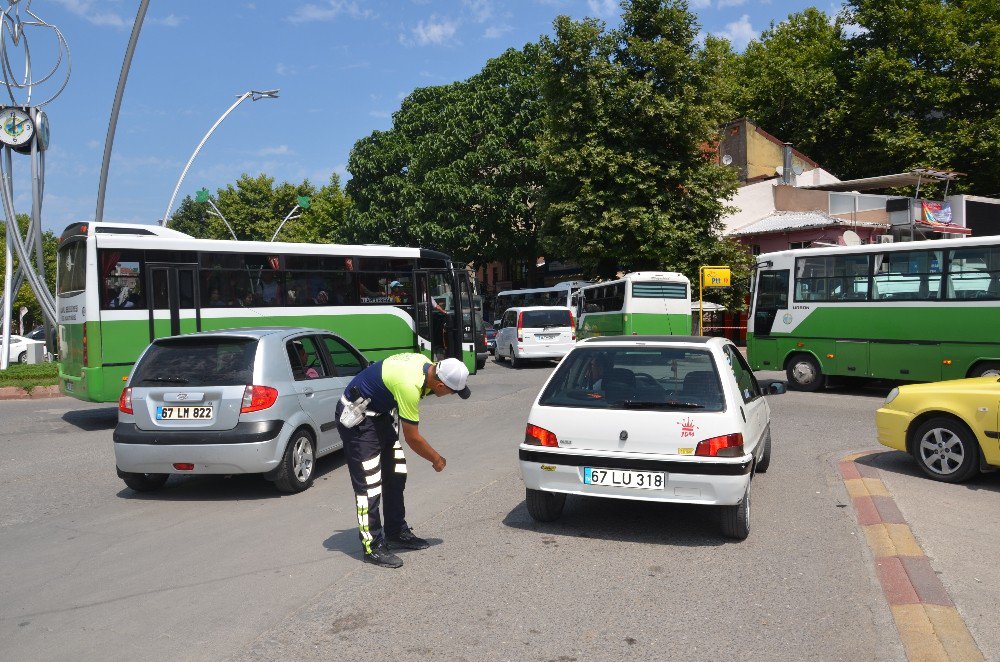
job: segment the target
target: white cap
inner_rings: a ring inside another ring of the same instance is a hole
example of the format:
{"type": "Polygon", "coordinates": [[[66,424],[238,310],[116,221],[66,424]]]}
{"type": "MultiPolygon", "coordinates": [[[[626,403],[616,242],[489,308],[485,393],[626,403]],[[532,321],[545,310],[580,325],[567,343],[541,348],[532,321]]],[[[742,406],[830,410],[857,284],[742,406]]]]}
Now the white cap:
{"type": "Polygon", "coordinates": [[[470,372],[463,362],[455,358],[449,358],[437,363],[436,369],[436,376],[448,387],[459,395],[462,399],[466,399],[470,397],[471,393],[467,385],[467,380],[470,372]]]}

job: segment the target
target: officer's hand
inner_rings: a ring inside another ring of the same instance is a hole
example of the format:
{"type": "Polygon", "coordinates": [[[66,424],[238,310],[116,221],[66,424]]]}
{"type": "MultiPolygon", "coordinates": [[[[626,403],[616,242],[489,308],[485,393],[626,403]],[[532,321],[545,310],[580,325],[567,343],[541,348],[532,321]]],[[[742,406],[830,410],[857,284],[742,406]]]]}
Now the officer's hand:
{"type": "Polygon", "coordinates": [[[433,468],[436,472],[441,472],[445,468],[446,464],[446,460],[443,456],[439,456],[437,460],[431,464],[433,468]]]}

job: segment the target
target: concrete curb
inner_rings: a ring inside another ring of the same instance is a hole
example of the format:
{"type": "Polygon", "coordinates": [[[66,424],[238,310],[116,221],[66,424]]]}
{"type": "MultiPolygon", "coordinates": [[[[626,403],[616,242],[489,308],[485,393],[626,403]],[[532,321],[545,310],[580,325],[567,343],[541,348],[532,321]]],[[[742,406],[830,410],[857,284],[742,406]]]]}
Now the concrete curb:
{"type": "Polygon", "coordinates": [[[878,469],[855,461],[882,451],[868,451],[847,456],[839,464],[839,470],[854,507],[858,523],[875,558],[877,575],[890,609],[908,659],[925,661],[948,660],[976,661],[985,659],[948,593],[880,477],[878,469]]]}
{"type": "Polygon", "coordinates": [[[59,397],[64,397],[60,391],[57,384],[52,386],[40,386],[32,388],[30,393],[19,387],[0,387],[0,401],[9,400],[40,399],[45,399],[59,397]]]}

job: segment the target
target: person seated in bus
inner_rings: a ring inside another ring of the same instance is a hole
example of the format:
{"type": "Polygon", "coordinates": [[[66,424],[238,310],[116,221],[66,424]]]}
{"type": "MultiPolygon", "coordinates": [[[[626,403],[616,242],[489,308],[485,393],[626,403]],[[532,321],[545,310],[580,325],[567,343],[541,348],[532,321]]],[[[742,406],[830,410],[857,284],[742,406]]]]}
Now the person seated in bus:
{"type": "Polygon", "coordinates": [[[329,296],[325,290],[321,290],[317,295],[315,300],[315,304],[321,306],[325,306],[330,305],[329,296]]]}
{"type": "Polygon", "coordinates": [[[402,305],[410,304],[410,299],[409,295],[405,290],[403,285],[399,280],[395,280],[390,283],[390,296],[395,304],[402,305]]]}
{"type": "Polygon", "coordinates": [[[222,298],[218,288],[212,288],[208,300],[207,305],[210,307],[225,307],[225,302],[222,298]]]}
{"type": "Polygon", "coordinates": [[[135,298],[128,287],[122,286],[117,294],[111,301],[109,307],[113,309],[129,309],[135,307],[135,298]]]}

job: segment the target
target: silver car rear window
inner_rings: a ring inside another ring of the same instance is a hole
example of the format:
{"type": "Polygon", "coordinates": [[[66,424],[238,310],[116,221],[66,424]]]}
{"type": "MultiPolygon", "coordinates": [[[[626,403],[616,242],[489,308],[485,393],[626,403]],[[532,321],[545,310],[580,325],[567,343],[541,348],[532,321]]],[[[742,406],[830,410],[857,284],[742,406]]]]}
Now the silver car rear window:
{"type": "Polygon", "coordinates": [[[725,403],[721,383],[712,355],[709,351],[675,347],[589,347],[575,349],[562,362],[540,398],[539,405],[581,408],[719,412],[725,409],[725,403]]]}
{"type": "Polygon", "coordinates": [[[156,340],[136,367],[131,382],[131,386],[168,386],[172,384],[191,386],[223,386],[251,384],[258,340],[249,338],[197,337],[156,340]]]}

